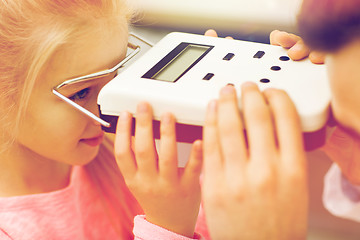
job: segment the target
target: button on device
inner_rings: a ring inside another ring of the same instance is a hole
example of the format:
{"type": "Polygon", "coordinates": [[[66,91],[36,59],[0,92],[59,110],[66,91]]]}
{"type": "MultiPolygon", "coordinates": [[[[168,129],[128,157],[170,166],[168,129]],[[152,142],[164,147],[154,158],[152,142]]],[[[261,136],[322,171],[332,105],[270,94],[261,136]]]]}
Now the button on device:
{"type": "Polygon", "coordinates": [[[277,66],[273,66],[272,65],[271,70],[276,71],[282,70],[281,69],[281,67],[277,66]]]}
{"type": "Polygon", "coordinates": [[[213,73],[209,73],[202,79],[205,80],[209,80],[215,75],[213,73]]]}
{"type": "Polygon", "coordinates": [[[265,52],[263,51],[259,51],[252,57],[254,58],[258,58],[258,59],[262,58],[265,54],[265,52]]]}
{"type": "Polygon", "coordinates": [[[281,56],[279,59],[282,61],[288,61],[291,59],[287,56],[281,56]]]}
{"type": "Polygon", "coordinates": [[[228,53],[223,59],[224,60],[229,61],[236,55],[233,53],[228,53]]]}

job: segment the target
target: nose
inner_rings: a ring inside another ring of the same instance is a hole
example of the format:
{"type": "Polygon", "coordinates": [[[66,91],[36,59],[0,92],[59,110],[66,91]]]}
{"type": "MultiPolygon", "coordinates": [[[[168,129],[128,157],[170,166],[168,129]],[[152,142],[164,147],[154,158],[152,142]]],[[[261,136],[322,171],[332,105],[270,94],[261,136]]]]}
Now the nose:
{"type": "Polygon", "coordinates": [[[92,115],[88,115],[91,119],[93,125],[99,126],[110,127],[110,123],[109,123],[102,119],[100,117],[99,109],[97,104],[96,101],[93,103],[92,103],[90,108],[88,108],[88,110],[91,114],[92,115]]]}

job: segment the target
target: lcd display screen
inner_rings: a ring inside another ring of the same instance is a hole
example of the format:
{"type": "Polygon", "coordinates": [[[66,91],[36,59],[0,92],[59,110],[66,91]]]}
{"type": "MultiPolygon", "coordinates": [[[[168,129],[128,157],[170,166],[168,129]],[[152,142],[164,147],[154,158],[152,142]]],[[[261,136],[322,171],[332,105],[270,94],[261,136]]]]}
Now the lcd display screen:
{"type": "Polygon", "coordinates": [[[188,43],[183,43],[178,46],[163,59],[158,63],[149,71],[142,77],[157,80],[172,82],[175,82],[206,55],[214,46],[200,45],[188,43]]]}

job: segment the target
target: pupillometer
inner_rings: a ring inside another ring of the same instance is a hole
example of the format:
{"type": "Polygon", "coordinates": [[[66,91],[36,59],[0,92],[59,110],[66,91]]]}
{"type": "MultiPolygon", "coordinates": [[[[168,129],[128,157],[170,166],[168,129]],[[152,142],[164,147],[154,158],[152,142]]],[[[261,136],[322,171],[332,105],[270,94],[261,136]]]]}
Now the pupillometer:
{"type": "Polygon", "coordinates": [[[287,56],[286,50],[279,46],[244,41],[210,37],[185,33],[170,33],[104,87],[98,97],[98,103],[102,118],[111,123],[110,128],[104,129],[110,132],[115,132],[117,118],[122,111],[128,111],[135,115],[137,104],[142,101],[148,101],[152,106],[155,120],[159,120],[161,115],[165,112],[172,112],[180,125],[194,129],[198,126],[203,126],[207,105],[211,99],[217,98],[221,88],[228,84],[234,85],[240,98],[240,85],[248,81],[256,83],[261,90],[268,88],[276,88],[285,90],[293,101],[300,116],[303,132],[315,132],[324,126],[327,120],[329,111],[330,94],[325,66],[312,64],[309,59],[294,61],[287,56]]]}

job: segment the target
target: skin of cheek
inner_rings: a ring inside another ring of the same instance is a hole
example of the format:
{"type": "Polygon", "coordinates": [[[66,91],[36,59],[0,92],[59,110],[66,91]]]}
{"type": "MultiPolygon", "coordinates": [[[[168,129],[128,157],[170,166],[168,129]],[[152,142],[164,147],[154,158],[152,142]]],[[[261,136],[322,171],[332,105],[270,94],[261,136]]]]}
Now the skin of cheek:
{"type": "Polygon", "coordinates": [[[359,108],[360,104],[360,73],[359,69],[360,65],[360,43],[356,44],[351,44],[347,47],[334,54],[329,55],[326,60],[332,93],[333,97],[332,102],[332,108],[335,118],[340,125],[355,132],[360,136],[360,112],[359,108]]]}
{"type": "Polygon", "coordinates": [[[89,123],[87,118],[57,99],[55,104],[49,104],[49,101],[54,101],[54,99],[48,101],[38,101],[34,100],[30,101],[30,107],[20,129],[20,135],[18,139],[19,143],[34,155],[43,158],[57,161],[72,165],[80,165],[88,163],[97,155],[98,148],[96,147],[91,148],[79,142],[83,135],[89,123]]]}

